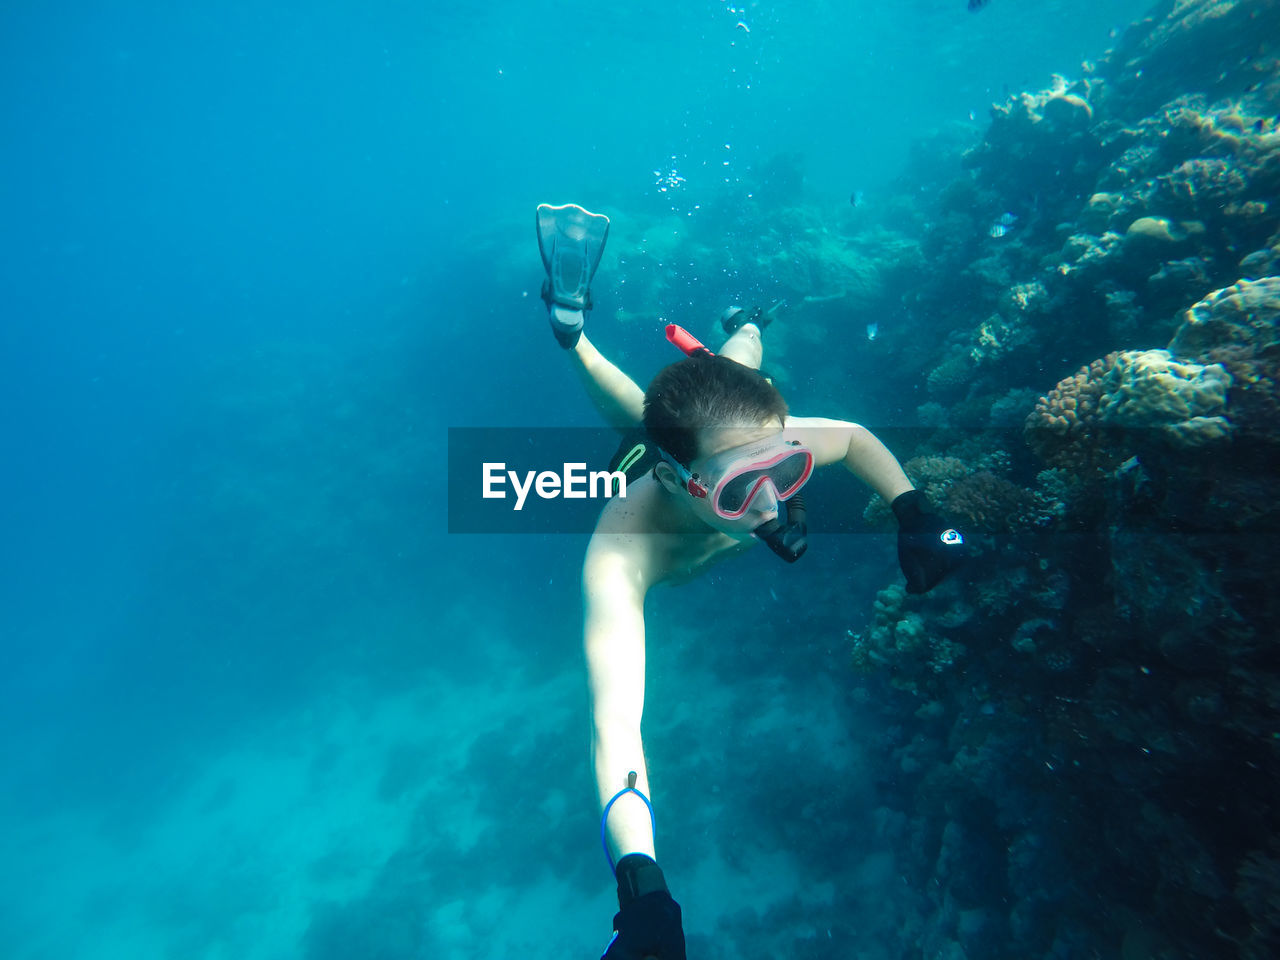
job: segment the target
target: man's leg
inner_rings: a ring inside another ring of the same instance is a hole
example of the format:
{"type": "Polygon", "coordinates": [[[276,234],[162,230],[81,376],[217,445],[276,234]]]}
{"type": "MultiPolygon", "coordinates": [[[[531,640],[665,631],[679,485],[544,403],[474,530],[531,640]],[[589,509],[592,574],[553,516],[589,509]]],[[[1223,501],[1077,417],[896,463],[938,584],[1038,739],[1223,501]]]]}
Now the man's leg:
{"type": "Polygon", "coordinates": [[[760,370],[763,350],[760,330],[753,322],[746,322],[733,333],[720,350],[720,354],[752,369],[760,370]]]}
{"type": "Polygon", "coordinates": [[[578,373],[591,399],[607,422],[613,427],[624,433],[640,425],[642,421],[644,393],[638,385],[597,350],[584,333],[568,351],[572,365],[578,373]]]}

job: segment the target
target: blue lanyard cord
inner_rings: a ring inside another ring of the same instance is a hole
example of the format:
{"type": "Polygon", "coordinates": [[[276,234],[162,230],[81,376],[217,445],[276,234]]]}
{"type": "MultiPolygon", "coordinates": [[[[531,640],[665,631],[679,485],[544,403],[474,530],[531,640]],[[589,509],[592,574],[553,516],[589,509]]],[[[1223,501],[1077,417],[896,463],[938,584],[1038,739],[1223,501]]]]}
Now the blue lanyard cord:
{"type": "Polygon", "coordinates": [[[633,793],[643,801],[650,814],[652,830],[656,841],[656,819],[652,805],[648,798],[635,787],[636,777],[635,772],[629,772],[628,785],[613,796],[604,807],[601,823],[601,841],[611,872],[616,876],[616,864],[610,852],[607,837],[607,820],[610,812],[615,803],[626,794],[633,793]]]}

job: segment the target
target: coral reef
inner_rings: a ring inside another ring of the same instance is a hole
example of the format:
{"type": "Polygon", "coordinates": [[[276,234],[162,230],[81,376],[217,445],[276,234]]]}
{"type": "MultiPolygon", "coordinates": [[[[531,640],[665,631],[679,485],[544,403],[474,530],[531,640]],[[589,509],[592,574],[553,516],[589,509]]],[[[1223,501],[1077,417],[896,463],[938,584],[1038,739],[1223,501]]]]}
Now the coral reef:
{"type": "Polygon", "coordinates": [[[912,301],[952,319],[958,273],[974,283],[960,292],[970,306],[965,348],[951,335],[924,365],[930,391],[941,397],[969,396],[1004,385],[1030,386],[1028,358],[1049,354],[1079,365],[1118,342],[1147,345],[1169,339],[1174,313],[1211,290],[1248,275],[1258,279],[1274,269],[1280,224],[1280,134],[1276,128],[1275,56],[1268,48],[1254,49],[1234,60],[1215,50],[1184,47],[1204,31],[1221,40],[1224,50],[1241,50],[1240,35],[1280,26],[1274,3],[1184,3],[1131,29],[1118,49],[1098,63],[1084,65],[1079,79],[1054,78],[1046,90],[1017,94],[995,107],[985,137],[962,157],[968,174],[943,187],[921,247],[938,261],[953,266],[914,290],[912,301]],[[1187,60],[1179,71],[1203,80],[1199,87],[1147,75],[1171,62],[1168,42],[1187,60]],[[1153,89],[1168,95],[1151,103],[1153,89]]]}
{"type": "MultiPolygon", "coordinates": [[[[1267,957],[1280,953],[1280,762],[1280,662],[1272,636],[1280,614],[1277,474],[1280,403],[1280,59],[1280,5],[1268,0],[1178,0],[1161,5],[1101,61],[996,106],[982,141],[965,152],[952,183],[941,182],[920,245],[940,267],[903,298],[915,313],[940,318],[932,350],[904,356],[932,401],[918,409],[932,432],[903,464],[908,476],[972,536],[976,555],[963,574],[922,598],[881,590],[870,627],[852,635],[855,665],[886,680],[885,726],[901,732],[884,791],[906,877],[930,892],[931,910],[916,939],[923,955],[1267,957]],[[1025,446],[956,427],[983,408],[991,425],[1022,424],[1025,446]]],[[[874,500],[867,519],[887,516],[874,500]]]]}

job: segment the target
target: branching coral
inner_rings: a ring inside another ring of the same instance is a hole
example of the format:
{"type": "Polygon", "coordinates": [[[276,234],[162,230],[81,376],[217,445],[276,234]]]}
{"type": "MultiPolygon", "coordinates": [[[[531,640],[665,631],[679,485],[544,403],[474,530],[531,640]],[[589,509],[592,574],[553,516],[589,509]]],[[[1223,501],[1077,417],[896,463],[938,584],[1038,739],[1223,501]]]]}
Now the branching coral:
{"type": "Polygon", "coordinates": [[[972,358],[966,354],[956,354],[945,359],[934,368],[927,376],[927,384],[931,393],[943,395],[953,395],[963,391],[972,379],[974,368],[972,358]]]}
{"type": "Polygon", "coordinates": [[[1198,157],[1183,162],[1167,174],[1159,177],[1156,198],[1186,217],[1210,216],[1228,202],[1244,196],[1249,188],[1249,181],[1243,172],[1227,159],[1198,157]]]}
{"type": "Polygon", "coordinates": [[[1120,354],[1113,353],[1091,363],[1060,382],[1037,402],[1035,409],[1027,419],[1024,428],[1025,436],[1030,446],[1045,462],[1084,478],[1113,469],[1120,461],[1115,455],[1103,451],[1098,444],[1099,406],[1104,393],[1104,381],[1120,354]]]}
{"type": "MultiPolygon", "coordinates": [[[[966,475],[970,469],[963,460],[955,457],[935,456],[920,456],[909,459],[903,464],[903,468],[914,487],[923,491],[932,503],[940,503],[948,487],[955,480],[966,475]]],[[[874,527],[891,528],[892,517],[888,504],[878,496],[873,496],[864,512],[864,519],[874,527]]]]}
{"type": "Polygon", "coordinates": [[[993,403],[989,412],[989,422],[994,427],[1020,427],[1025,421],[1029,411],[1033,409],[1038,397],[1037,391],[1025,388],[1015,388],[1007,392],[993,403]]]}
{"type": "MultiPolygon", "coordinates": [[[[981,323],[973,333],[969,356],[977,364],[987,363],[1000,358],[1019,348],[1028,346],[1033,340],[1033,328],[1017,316],[1009,317],[996,314],[981,323]]],[[[1020,290],[1025,290],[1025,286],[1015,286],[1011,291],[1011,299],[1016,298],[1020,290]]]]}
{"type": "Polygon", "coordinates": [[[881,590],[877,596],[872,624],[865,633],[851,634],[853,666],[865,670],[879,670],[887,668],[891,671],[891,684],[899,689],[922,696],[936,689],[941,675],[951,670],[965,654],[965,648],[960,644],[940,636],[932,631],[927,620],[918,612],[907,609],[907,594],[903,587],[895,584],[881,590]]]}
{"type": "MultiPolygon", "coordinates": [[[[934,487],[963,477],[969,469],[963,460],[956,457],[942,456],[921,456],[912,458],[904,464],[904,470],[917,486],[925,486],[934,487]]],[[[932,492],[935,496],[939,491],[933,488],[932,492]]]]}
{"type": "Polygon", "coordinates": [[[943,503],[946,513],[969,529],[992,534],[1002,534],[1036,525],[1044,512],[1033,492],[987,471],[980,471],[958,479],[949,486],[943,503]]]}

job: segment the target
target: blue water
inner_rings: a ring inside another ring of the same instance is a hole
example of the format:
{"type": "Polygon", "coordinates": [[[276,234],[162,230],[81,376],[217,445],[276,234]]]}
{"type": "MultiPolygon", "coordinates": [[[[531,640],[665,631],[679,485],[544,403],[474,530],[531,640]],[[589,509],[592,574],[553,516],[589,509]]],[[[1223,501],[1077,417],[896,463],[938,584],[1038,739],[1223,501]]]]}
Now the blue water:
{"type": "MultiPolygon", "coordinates": [[[[917,138],[949,126],[980,132],[991,103],[1098,56],[1147,4],[995,1],[975,16],[958,0],[854,2],[603,4],[578,1],[550,4],[29,4],[0,14],[0,420],[4,449],[0,479],[0,941],[11,958],[487,957],[544,943],[551,952],[588,956],[608,938],[613,890],[595,840],[576,587],[585,537],[449,537],[444,530],[446,427],[590,424],[595,416],[542,326],[531,212],[538,201],[702,214],[724,190],[780,153],[803,155],[806,199],[818,205],[885,195],[917,138]],[[655,170],[684,176],[677,201],[657,191],[655,170]]],[[[745,586],[775,572],[771,558],[753,557],[653,605],[649,743],[670,761],[668,822],[715,788],[724,835],[674,853],[691,939],[709,957],[728,902],[785,904],[833,881],[802,874],[785,851],[817,842],[777,817],[728,802],[736,744],[716,737],[761,720],[747,705],[765,703],[816,728],[822,763],[800,763],[783,733],[760,728],[755,750],[777,750],[779,776],[841,798],[821,827],[865,853],[860,875],[869,893],[900,882],[861,833],[873,817],[855,770],[879,736],[839,696],[843,633],[805,624],[806,609],[855,624],[895,569],[889,540],[844,559],[860,578],[818,567],[777,581],[794,645],[770,646],[777,606],[745,586]],[[776,832],[773,859],[721,898],[725,859],[744,836],[776,832]],[[728,629],[707,627],[723,603],[732,609],[728,629]],[[693,691],[720,690],[695,711],[693,691]]],[[[612,343],[647,376],[665,346],[612,343]]],[[[893,956],[886,925],[861,957],[893,956]]],[[[774,926],[799,923],[779,906],[774,926]]]]}

